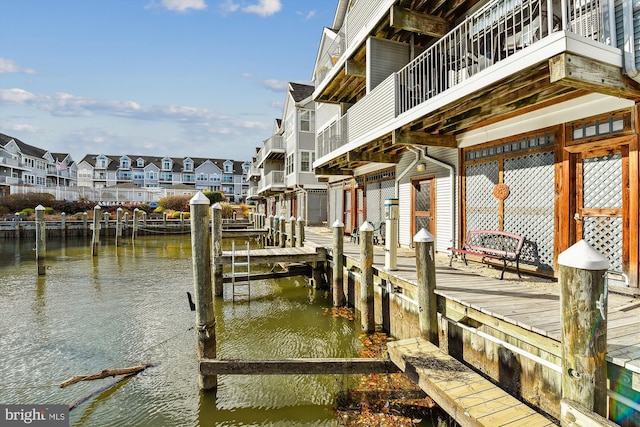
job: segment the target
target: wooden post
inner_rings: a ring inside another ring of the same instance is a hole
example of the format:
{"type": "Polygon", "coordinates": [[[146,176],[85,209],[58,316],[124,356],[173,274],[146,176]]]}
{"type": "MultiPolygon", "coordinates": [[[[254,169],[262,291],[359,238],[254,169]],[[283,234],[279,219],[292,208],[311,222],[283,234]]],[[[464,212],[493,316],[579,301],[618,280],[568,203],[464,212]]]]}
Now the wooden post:
{"type": "Polygon", "coordinates": [[[19,239],[20,237],[20,215],[17,211],[14,215],[15,229],[15,233],[16,239],[19,239]]]}
{"type": "Polygon", "coordinates": [[[281,215],[279,221],[280,230],[279,237],[279,246],[282,248],[286,247],[286,221],[284,215],[281,215]]]}
{"type": "MultiPolygon", "coordinates": [[[[605,359],[607,347],[607,291],[604,277],[609,265],[608,260],[590,246],[584,240],[580,240],[558,256],[562,319],[561,341],[562,349],[562,398],[571,400],[604,417],[607,417],[607,368],[605,359]]],[[[561,425],[569,425],[568,420],[561,420],[561,425]]]]}
{"type": "Polygon", "coordinates": [[[46,253],[46,225],[44,216],[45,212],[45,208],[41,205],[39,205],[35,208],[36,214],[36,250],[37,272],[38,275],[46,275],[46,267],[45,263],[46,253]]]}
{"type": "Polygon", "coordinates": [[[343,269],[344,265],[343,254],[344,232],[344,224],[337,219],[333,224],[333,237],[332,258],[333,262],[332,275],[332,283],[333,305],[337,307],[345,305],[344,282],[344,278],[343,269]]]}
{"type": "Polygon", "coordinates": [[[292,248],[296,246],[296,232],[295,234],[296,228],[296,219],[293,215],[290,218],[290,224],[289,230],[290,228],[289,235],[289,247],[293,247],[292,248]]]}
{"type": "Polygon", "coordinates": [[[119,207],[116,212],[116,247],[118,243],[118,239],[122,236],[122,221],[123,211],[122,207],[119,207]]]}
{"type": "Polygon", "coordinates": [[[142,225],[143,229],[146,229],[147,225],[147,213],[146,211],[142,211],[142,225]]]}
{"type": "MultiPolygon", "coordinates": [[[[214,304],[212,292],[211,273],[211,235],[209,229],[209,200],[202,192],[198,192],[190,201],[191,217],[191,232],[194,287],[194,297],[196,309],[196,327],[198,338],[198,346],[197,350],[198,360],[216,358],[216,341],[214,304]]],[[[204,375],[199,373],[199,386],[201,390],[208,390],[217,388],[217,375],[204,375]]]]}
{"type": "Polygon", "coordinates": [[[166,233],[167,230],[167,212],[163,212],[163,228],[166,233]]]}
{"type": "Polygon", "coordinates": [[[276,216],[274,218],[274,227],[273,242],[273,246],[279,246],[279,242],[280,218],[276,216]]]}
{"type": "Polygon", "coordinates": [[[105,239],[108,235],[108,231],[110,215],[108,212],[104,212],[103,216],[104,220],[104,227],[105,231],[104,233],[105,239]]]}
{"type": "Polygon", "coordinates": [[[128,228],[129,216],[129,212],[125,212],[124,215],[123,226],[123,230],[126,230],[128,228]]]}
{"type": "Polygon", "coordinates": [[[303,247],[304,247],[305,231],[305,222],[303,218],[299,217],[297,220],[298,230],[297,234],[298,238],[298,245],[296,246],[303,247]]]}
{"type": "Polygon", "coordinates": [[[373,264],[373,236],[374,228],[367,220],[359,227],[360,239],[360,265],[361,269],[360,282],[360,306],[362,327],[365,332],[370,333],[375,332],[374,301],[373,264]]]}
{"type": "Polygon", "coordinates": [[[61,234],[62,238],[66,238],[66,213],[62,212],[61,215],[61,234]]]}
{"type": "Polygon", "coordinates": [[[223,266],[218,261],[222,254],[222,208],[219,203],[215,203],[211,208],[212,214],[212,244],[214,280],[214,290],[215,296],[223,296],[223,266]]]}
{"type": "Polygon", "coordinates": [[[138,222],[139,214],[138,216],[139,209],[135,208],[133,212],[133,220],[132,239],[136,240],[138,232],[138,222]]]}
{"type": "Polygon", "coordinates": [[[274,230],[275,220],[274,216],[270,214],[268,218],[268,245],[273,247],[274,243],[274,230]]]}
{"type": "Polygon", "coordinates": [[[83,212],[83,224],[84,236],[87,236],[88,234],[88,214],[87,212],[83,212]]]}
{"type": "Polygon", "coordinates": [[[180,212],[180,228],[182,232],[184,229],[184,221],[185,217],[184,212],[180,212]]]}
{"type": "Polygon", "coordinates": [[[100,240],[100,216],[101,208],[98,204],[94,207],[93,220],[92,246],[92,256],[98,256],[98,248],[100,240]]]}
{"type": "Polygon", "coordinates": [[[437,295],[435,294],[436,282],[434,244],[434,238],[426,229],[422,228],[414,237],[416,260],[417,282],[418,286],[419,324],[420,332],[423,339],[427,340],[436,345],[439,343],[437,312],[437,295]]]}

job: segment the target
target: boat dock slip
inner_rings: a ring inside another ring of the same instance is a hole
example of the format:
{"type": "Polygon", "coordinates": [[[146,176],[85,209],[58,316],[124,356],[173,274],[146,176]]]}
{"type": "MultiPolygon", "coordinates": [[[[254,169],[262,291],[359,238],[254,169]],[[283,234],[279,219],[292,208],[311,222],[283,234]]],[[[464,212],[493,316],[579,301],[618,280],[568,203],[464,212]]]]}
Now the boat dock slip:
{"type": "MultiPolygon", "coordinates": [[[[326,261],[326,252],[322,250],[316,250],[316,248],[302,247],[293,247],[291,248],[282,248],[254,249],[250,250],[251,264],[257,264],[288,263],[301,263],[322,262],[326,261]]],[[[221,256],[215,258],[215,263],[221,265],[232,265],[232,255],[230,251],[223,251],[221,256]]],[[[245,260],[247,255],[247,251],[235,251],[235,259],[245,260]]]]}
{"type": "Polygon", "coordinates": [[[392,361],[426,392],[432,399],[461,425],[466,427],[477,426],[495,427],[502,426],[514,427],[518,426],[531,427],[554,426],[555,423],[498,387],[454,358],[444,353],[433,344],[419,337],[387,343],[389,355],[392,361]]]}
{"type": "Polygon", "coordinates": [[[245,360],[203,359],[199,361],[200,372],[204,375],[219,375],[223,374],[230,375],[274,375],[329,374],[360,374],[383,373],[396,373],[400,371],[389,359],[357,358],[291,358],[276,360],[245,360]]]}

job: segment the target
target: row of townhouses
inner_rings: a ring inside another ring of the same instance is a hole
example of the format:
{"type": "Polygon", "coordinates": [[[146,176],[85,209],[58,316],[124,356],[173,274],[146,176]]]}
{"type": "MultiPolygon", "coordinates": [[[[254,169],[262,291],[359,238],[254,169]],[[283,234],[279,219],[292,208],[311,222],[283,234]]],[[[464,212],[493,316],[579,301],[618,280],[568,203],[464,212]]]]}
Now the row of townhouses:
{"type": "Polygon", "coordinates": [[[151,156],[88,154],[79,162],[75,162],[68,153],[54,153],[30,145],[8,135],[0,134],[0,195],[22,192],[48,192],[60,199],[74,200],[81,197],[106,203],[131,202],[151,202],[167,195],[180,194],[191,194],[201,190],[222,191],[229,202],[245,202],[249,185],[246,181],[250,163],[226,159],[200,158],[190,157],[183,158],[151,156]]]}
{"type": "Polygon", "coordinates": [[[312,167],[316,155],[315,138],[316,134],[315,119],[315,103],[312,98],[314,86],[290,82],[289,84],[284,103],[283,114],[284,119],[275,119],[271,136],[263,142],[263,146],[257,147],[248,172],[249,189],[247,198],[258,206],[258,211],[270,215],[303,218],[310,224],[320,224],[327,221],[327,199],[326,184],[320,182],[314,173],[312,167]]]}

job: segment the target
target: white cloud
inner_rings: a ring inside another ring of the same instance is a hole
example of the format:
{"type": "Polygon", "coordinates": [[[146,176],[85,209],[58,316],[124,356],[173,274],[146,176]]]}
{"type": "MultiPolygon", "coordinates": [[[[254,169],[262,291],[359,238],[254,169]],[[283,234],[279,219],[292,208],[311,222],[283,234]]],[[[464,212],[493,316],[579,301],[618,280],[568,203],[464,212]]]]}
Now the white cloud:
{"type": "MultiPolygon", "coordinates": [[[[176,11],[180,13],[185,13],[191,9],[196,10],[203,10],[207,8],[205,0],[161,0],[160,6],[168,10],[172,11],[176,11]]],[[[147,8],[152,7],[157,7],[153,2],[151,5],[147,6],[147,8]]]]}
{"type": "Polygon", "coordinates": [[[239,9],[240,5],[236,3],[232,0],[227,0],[220,4],[219,9],[224,13],[231,13],[235,12],[239,9]]]}
{"type": "Polygon", "coordinates": [[[259,0],[258,4],[252,5],[247,6],[242,8],[242,11],[248,13],[254,13],[264,17],[272,15],[278,12],[282,9],[282,5],[280,0],[259,0]]]}
{"type": "Polygon", "coordinates": [[[36,74],[35,70],[28,68],[23,68],[17,64],[13,60],[2,58],[0,56],[0,74],[11,73],[19,73],[32,74],[36,74]]]}
{"type": "Polygon", "coordinates": [[[30,133],[35,133],[39,132],[39,128],[29,124],[22,124],[17,123],[4,126],[7,129],[11,131],[17,132],[30,133]]]}
{"type": "Polygon", "coordinates": [[[308,21],[312,19],[316,14],[316,10],[311,10],[305,14],[304,12],[296,12],[296,14],[300,16],[304,16],[304,21],[308,21]]]}
{"type": "Polygon", "coordinates": [[[262,80],[261,84],[265,87],[274,91],[283,91],[287,89],[289,84],[288,81],[273,79],[262,80]]]}

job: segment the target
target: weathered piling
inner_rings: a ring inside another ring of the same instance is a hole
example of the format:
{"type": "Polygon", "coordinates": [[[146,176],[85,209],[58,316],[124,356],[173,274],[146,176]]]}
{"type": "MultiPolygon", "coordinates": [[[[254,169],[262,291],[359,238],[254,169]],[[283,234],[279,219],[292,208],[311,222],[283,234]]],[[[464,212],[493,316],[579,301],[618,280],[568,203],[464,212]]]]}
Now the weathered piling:
{"type": "Polygon", "coordinates": [[[180,212],[180,227],[181,231],[184,230],[185,222],[185,216],[184,212],[180,212]]]}
{"type": "Polygon", "coordinates": [[[360,301],[361,321],[363,330],[370,333],[375,331],[374,300],[373,265],[373,236],[374,228],[367,220],[359,227],[360,239],[360,263],[361,267],[360,290],[360,301]]]}
{"type": "Polygon", "coordinates": [[[273,246],[279,246],[280,239],[279,235],[280,233],[280,218],[277,216],[274,217],[273,246]]]}
{"type": "MultiPolygon", "coordinates": [[[[202,192],[198,192],[190,201],[191,215],[191,227],[192,257],[194,280],[194,295],[196,310],[196,326],[198,338],[198,346],[197,350],[198,360],[216,358],[216,342],[214,304],[212,292],[211,273],[211,234],[209,230],[209,200],[202,192]]],[[[199,372],[199,387],[203,390],[215,389],[217,385],[217,375],[204,375],[199,372]]]]}
{"type": "Polygon", "coordinates": [[[118,238],[122,237],[122,233],[123,227],[122,228],[123,211],[122,207],[119,207],[116,212],[116,234],[115,232],[116,238],[116,246],[118,242],[118,238]]]}
{"type": "Polygon", "coordinates": [[[37,275],[46,275],[46,267],[45,263],[46,255],[46,225],[44,216],[45,212],[45,208],[41,205],[39,205],[35,208],[36,214],[36,253],[37,275]]]}
{"type": "Polygon", "coordinates": [[[17,211],[14,215],[15,229],[15,235],[16,239],[19,239],[20,237],[20,215],[17,211]]]}
{"type": "Polygon", "coordinates": [[[285,215],[281,215],[279,219],[279,231],[280,229],[279,236],[279,246],[282,248],[286,247],[286,220],[284,216],[285,215]]]}
{"type": "Polygon", "coordinates": [[[132,236],[132,240],[136,240],[137,239],[139,224],[138,225],[139,214],[138,216],[139,209],[135,208],[133,212],[133,218],[132,236]]]}
{"type": "Polygon", "coordinates": [[[62,212],[60,217],[61,219],[61,235],[63,239],[66,238],[66,228],[67,230],[66,221],[66,213],[62,212]]]}
{"type": "Polygon", "coordinates": [[[345,305],[344,282],[344,276],[343,269],[344,265],[343,254],[344,232],[344,224],[337,219],[333,224],[333,234],[332,257],[333,261],[332,276],[332,285],[333,305],[337,307],[345,305]]]}
{"type": "Polygon", "coordinates": [[[419,311],[418,315],[420,332],[423,339],[427,340],[436,345],[439,343],[437,312],[437,297],[435,293],[436,285],[435,260],[434,249],[434,237],[426,230],[423,227],[414,237],[416,260],[419,311]]]}
{"type": "Polygon", "coordinates": [[[295,247],[296,245],[296,218],[293,216],[290,217],[289,230],[289,235],[288,237],[289,247],[295,247]]]}
{"type": "Polygon", "coordinates": [[[269,215],[268,220],[268,234],[267,245],[272,246],[275,244],[275,236],[274,238],[275,230],[275,219],[273,215],[269,215]]]}
{"type": "Polygon", "coordinates": [[[88,214],[87,212],[83,212],[82,217],[83,227],[83,231],[84,229],[83,235],[86,236],[88,235],[88,214]]]}
{"type": "MultiPolygon", "coordinates": [[[[607,417],[607,368],[605,359],[607,347],[607,291],[604,277],[609,265],[608,260],[590,246],[584,240],[580,240],[558,256],[560,295],[562,315],[561,319],[562,371],[562,399],[572,401],[604,417],[607,417]]],[[[561,425],[569,425],[570,420],[561,420],[561,425]]]]}
{"type": "Polygon", "coordinates": [[[297,234],[297,242],[299,247],[304,247],[305,233],[305,222],[303,218],[302,217],[298,217],[297,222],[298,229],[297,234]]]}
{"type": "Polygon", "coordinates": [[[98,248],[100,240],[100,216],[101,208],[98,204],[94,208],[93,218],[92,247],[92,256],[98,256],[98,248]]]}
{"type": "Polygon", "coordinates": [[[110,215],[108,212],[104,212],[103,216],[104,220],[104,236],[106,237],[108,236],[108,232],[109,226],[110,215]]]}
{"type": "Polygon", "coordinates": [[[167,212],[163,212],[163,228],[166,232],[167,228],[167,216],[168,216],[167,212]]]}
{"type": "Polygon", "coordinates": [[[212,245],[213,261],[214,283],[214,292],[216,296],[223,296],[223,266],[217,261],[222,255],[222,208],[219,203],[215,203],[211,208],[212,216],[212,245]]]}

